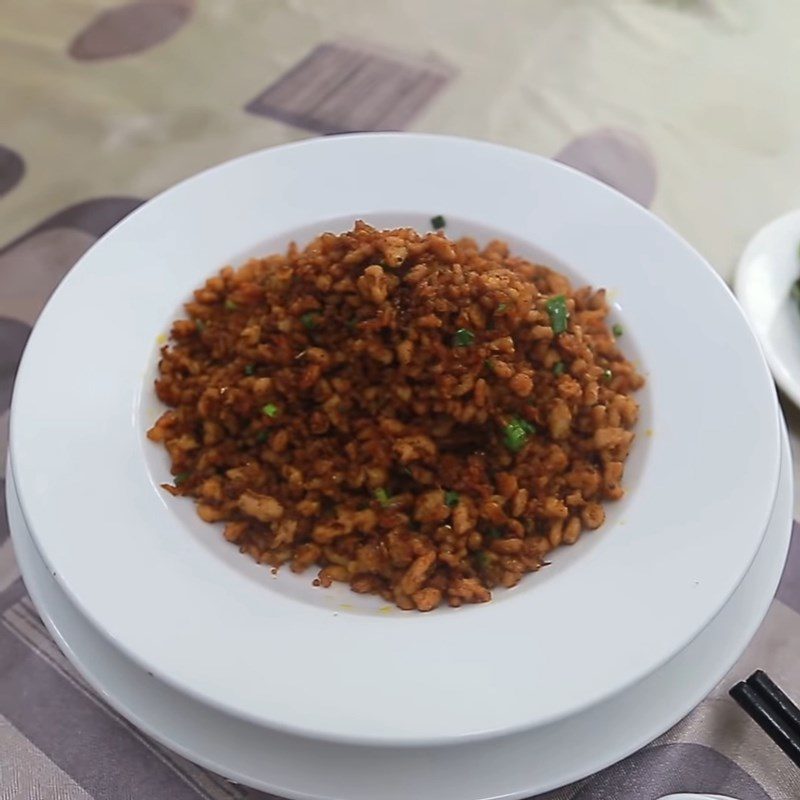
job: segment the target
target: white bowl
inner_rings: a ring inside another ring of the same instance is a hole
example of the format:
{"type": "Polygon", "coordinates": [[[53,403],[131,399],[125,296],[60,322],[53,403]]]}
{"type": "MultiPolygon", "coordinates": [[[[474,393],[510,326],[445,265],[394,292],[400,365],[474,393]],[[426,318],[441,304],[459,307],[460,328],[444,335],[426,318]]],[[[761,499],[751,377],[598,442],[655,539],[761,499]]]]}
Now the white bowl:
{"type": "Polygon", "coordinates": [[[11,419],[11,453],[21,504],[43,558],[80,611],[136,663],[204,703],[260,724],[313,737],[373,744],[443,744],[541,725],[584,709],[635,683],[681,650],[717,613],[742,579],[759,546],[775,496],[779,461],[779,427],[773,386],[756,342],[727,289],[700,256],[652,214],[600,183],[554,162],[503,147],[447,137],[383,134],[318,139],[248,155],[192,178],[142,206],[88,251],[52,297],[34,330],[18,372],[11,419]],[[269,253],[324,229],[344,229],[359,217],[377,225],[408,224],[425,228],[431,215],[445,214],[449,235],[503,236],[518,253],[543,260],[580,280],[612,289],[626,349],[648,375],[638,436],[627,469],[627,498],[609,506],[604,529],[553,555],[553,565],[485,605],[427,614],[382,613],[373,599],[310,587],[311,575],[269,574],[224,542],[219,532],[196,518],[190,501],[170,498],[158,485],[168,477],[166,455],[143,435],[160,411],[151,387],[159,336],[193,288],[222,265],[256,253],[269,253]]]}
{"type": "Polygon", "coordinates": [[[800,210],[794,210],[774,220],[758,231],[748,244],[739,260],[734,282],[735,291],[741,305],[761,343],[773,376],[780,387],[796,405],[800,407],[800,311],[797,300],[792,297],[792,286],[800,277],[800,210]]]}

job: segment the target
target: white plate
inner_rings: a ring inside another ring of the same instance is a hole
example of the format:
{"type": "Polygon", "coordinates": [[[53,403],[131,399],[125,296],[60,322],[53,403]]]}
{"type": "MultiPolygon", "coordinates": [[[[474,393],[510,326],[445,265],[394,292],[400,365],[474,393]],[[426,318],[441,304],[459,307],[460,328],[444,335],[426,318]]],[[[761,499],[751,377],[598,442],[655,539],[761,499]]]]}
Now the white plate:
{"type": "Polygon", "coordinates": [[[777,383],[796,405],[800,406],[800,313],[797,302],[790,297],[792,285],[800,276],[800,210],[795,210],[775,220],[760,230],[750,241],[740,259],[734,281],[735,292],[763,347],[768,363],[777,383]]]}
{"type": "Polygon", "coordinates": [[[8,508],[15,547],[28,590],[60,647],[89,682],[126,718],[167,746],[233,780],[286,797],[327,800],[399,800],[436,798],[440,800],[479,800],[526,797],[577,780],[625,757],[668,729],[706,696],[739,657],[761,622],[773,596],[785,562],[791,532],[792,486],[788,444],[784,435],[779,492],[764,541],[746,577],[722,611],[686,649],[645,680],[614,698],[577,716],[541,728],[497,739],[429,750],[413,748],[371,748],[323,743],[270,731],[205,707],[148,675],[115,649],[86,622],[49,574],[26,529],[10,479],[7,485],[8,508]]]}
{"type": "Polygon", "coordinates": [[[510,149],[461,139],[413,135],[367,135],[318,139],[252,154],[187,180],[134,212],[88,252],[60,286],[36,324],[17,375],[11,422],[11,453],[23,508],[45,561],[83,614],[130,657],[177,688],[232,714],[280,729],[342,741],[376,744],[456,742],[540,725],[597,703],[647,675],[686,645],[718,612],[743,577],[761,541],[777,487],[779,440],[774,388],[757,343],[725,286],[694,250],[649,212],[597,181],[554,162],[510,149]],[[158,413],[151,389],[157,340],[190,290],[221,265],[250,253],[271,251],[326,228],[343,229],[359,216],[377,224],[405,223],[424,228],[436,212],[447,216],[449,234],[502,235],[518,250],[614,291],[628,353],[640,360],[650,379],[641,396],[643,418],[628,470],[626,500],[609,506],[605,529],[554,555],[553,566],[485,605],[428,614],[379,614],[373,600],[311,589],[311,576],[283,572],[274,580],[195,516],[190,501],[175,501],[157,487],[168,475],[164,450],[143,435],[158,413]],[[64,520],[80,521],[64,536],[64,520]]]}

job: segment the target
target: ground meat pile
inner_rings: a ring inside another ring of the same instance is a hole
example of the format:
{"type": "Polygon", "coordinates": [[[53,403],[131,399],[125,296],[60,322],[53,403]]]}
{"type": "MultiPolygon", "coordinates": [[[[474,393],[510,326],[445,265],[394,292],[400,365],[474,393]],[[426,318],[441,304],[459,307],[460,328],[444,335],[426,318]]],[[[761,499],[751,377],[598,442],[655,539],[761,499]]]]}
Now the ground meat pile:
{"type": "Polygon", "coordinates": [[[169,451],[174,481],[164,487],[174,495],[194,498],[199,516],[207,522],[224,522],[224,537],[262,564],[303,572],[315,566],[319,586],[341,580],[358,593],[376,593],[405,610],[488,601],[495,586],[511,587],[546,564],[547,553],[604,523],[603,501],[621,498],[623,466],[633,439],[638,406],[631,394],[644,382],[618,348],[621,326],[609,327],[605,292],[587,287],[575,290],[562,274],[512,255],[501,240],[481,248],[473,239],[449,240],[442,231],[421,235],[410,229],[379,231],[359,221],[350,233],[321,235],[304,248],[225,268],[196,291],[162,350],[155,392],[169,408],[147,434],[169,451]]]}

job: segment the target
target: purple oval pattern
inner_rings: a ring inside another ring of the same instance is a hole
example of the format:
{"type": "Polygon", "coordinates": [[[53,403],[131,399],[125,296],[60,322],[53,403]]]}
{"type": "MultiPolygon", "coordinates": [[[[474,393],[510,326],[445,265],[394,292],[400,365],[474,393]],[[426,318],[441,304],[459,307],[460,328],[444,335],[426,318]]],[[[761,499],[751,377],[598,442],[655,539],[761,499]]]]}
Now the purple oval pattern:
{"type": "Polygon", "coordinates": [[[48,297],[64,276],[93,243],[108,230],[144,201],[135,198],[112,197],[94,199],[68,207],[48,218],[0,249],[0,314],[33,323],[48,297]]]}
{"type": "Polygon", "coordinates": [[[6,194],[14,188],[19,182],[24,174],[25,168],[24,162],[21,156],[14,151],[7,147],[0,145],[0,197],[6,194]]]}
{"type": "Polygon", "coordinates": [[[10,405],[13,383],[19,361],[31,330],[30,326],[18,320],[4,317],[0,317],[0,414],[4,413],[10,405]]]}
{"type": "Polygon", "coordinates": [[[97,15],[91,23],[74,38],[68,49],[69,55],[78,61],[90,61],[117,58],[141,52],[157,45],[175,35],[189,20],[194,9],[194,0],[140,0],[108,9],[97,15]]]}
{"type": "Polygon", "coordinates": [[[632,132],[609,128],[592,131],[573,139],[555,156],[556,160],[573,167],[606,183],[647,208],[651,204],[656,192],[657,176],[656,161],[645,141],[632,132]]]}
{"type": "Polygon", "coordinates": [[[706,746],[692,743],[673,743],[648,748],[590,778],[573,796],[570,800],[657,800],[665,795],[683,792],[700,792],[729,795],[740,800],[772,800],[760,785],[744,770],[725,756],[706,746]]]}
{"type": "Polygon", "coordinates": [[[1,248],[0,255],[9,251],[24,240],[44,231],[59,228],[76,228],[96,238],[100,237],[132,211],[145,201],[131,197],[104,197],[85,201],[68,207],[53,215],[1,248]]]}

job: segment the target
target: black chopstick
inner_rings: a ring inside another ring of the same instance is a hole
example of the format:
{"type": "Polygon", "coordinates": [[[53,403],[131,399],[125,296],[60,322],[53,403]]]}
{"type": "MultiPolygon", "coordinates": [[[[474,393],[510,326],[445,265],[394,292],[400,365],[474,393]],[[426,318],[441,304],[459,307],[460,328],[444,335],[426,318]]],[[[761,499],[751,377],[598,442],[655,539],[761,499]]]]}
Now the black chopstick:
{"type": "Polygon", "coordinates": [[[782,750],[793,762],[796,766],[800,767],[800,711],[788,697],[774,683],[763,671],[758,670],[745,681],[737,683],[730,691],[730,695],[743,709],[782,750]]]}
{"type": "Polygon", "coordinates": [[[746,680],[747,684],[770,700],[773,705],[780,709],[783,716],[788,720],[800,737],[800,709],[793,702],[771,679],[763,670],[757,670],[746,680]]]}

